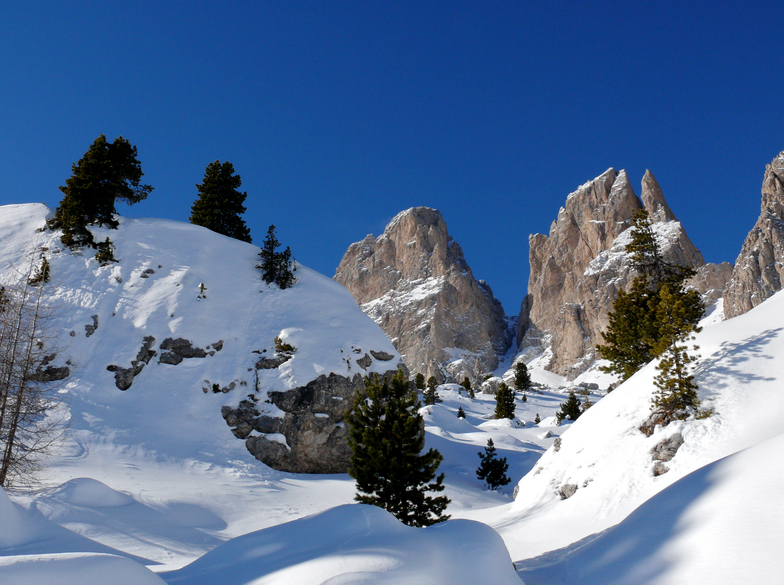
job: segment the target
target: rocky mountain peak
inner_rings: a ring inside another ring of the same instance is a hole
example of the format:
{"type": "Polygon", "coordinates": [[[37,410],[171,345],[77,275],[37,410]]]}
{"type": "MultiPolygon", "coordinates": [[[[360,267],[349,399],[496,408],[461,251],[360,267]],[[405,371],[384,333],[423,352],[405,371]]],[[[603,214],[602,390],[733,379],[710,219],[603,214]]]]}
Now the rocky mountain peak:
{"type": "Polygon", "coordinates": [[[530,235],[530,274],[528,294],[522,305],[518,325],[518,342],[522,347],[535,346],[551,353],[549,369],[562,375],[576,376],[594,360],[594,348],[601,340],[600,333],[607,325],[607,315],[620,289],[629,286],[633,276],[625,251],[626,232],[632,225],[633,213],[644,208],[648,211],[663,254],[667,261],[697,267],[705,264],[700,252],[691,242],[665,200],[661,189],[652,173],[646,172],[642,184],[642,201],[635,193],[625,172],[610,168],[592,181],[585,183],[568,196],[547,236],[540,234],[530,235]]]}
{"type": "Polygon", "coordinates": [[[442,214],[437,210],[426,207],[416,207],[401,212],[392,219],[378,238],[370,235],[349,247],[336,271],[334,279],[348,288],[363,310],[377,322],[391,339],[412,372],[433,375],[441,379],[466,375],[473,378],[496,367],[498,362],[497,355],[506,351],[511,343],[511,334],[500,302],[495,299],[489,286],[475,279],[459,245],[450,236],[442,214]]]}
{"type": "Polygon", "coordinates": [[[724,307],[726,317],[730,318],[743,314],[758,305],[781,289],[784,276],[784,152],[780,152],[766,168],[762,184],[761,213],[755,225],[748,234],[737,259],[725,295],[724,307]]]}

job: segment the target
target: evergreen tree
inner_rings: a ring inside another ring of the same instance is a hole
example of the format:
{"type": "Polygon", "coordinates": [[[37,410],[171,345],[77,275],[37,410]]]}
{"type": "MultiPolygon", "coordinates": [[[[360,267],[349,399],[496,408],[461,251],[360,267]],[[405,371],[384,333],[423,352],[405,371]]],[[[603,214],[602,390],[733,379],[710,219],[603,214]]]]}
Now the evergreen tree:
{"type": "Polygon", "coordinates": [[[463,411],[462,407],[459,407],[459,409],[457,413],[457,418],[461,419],[465,419],[466,417],[464,410],[463,411]]]}
{"type": "Polygon", "coordinates": [[[427,388],[423,394],[425,405],[432,405],[437,403],[442,402],[437,392],[437,381],[435,377],[431,376],[427,382],[427,388]]]}
{"type": "Polygon", "coordinates": [[[424,391],[425,387],[425,379],[424,374],[420,373],[417,373],[415,377],[415,386],[418,390],[423,391],[424,391]]]}
{"type": "Polygon", "coordinates": [[[488,439],[485,449],[485,453],[479,452],[480,465],[476,472],[477,478],[485,483],[489,490],[495,490],[499,487],[509,484],[511,480],[506,474],[508,468],[508,464],[506,458],[497,458],[496,449],[492,439],[488,439]]]}
{"type": "Polygon", "coordinates": [[[517,391],[525,393],[525,392],[529,391],[532,385],[531,378],[527,367],[524,362],[520,361],[515,366],[515,371],[514,384],[517,391]]]}
{"type": "Polygon", "coordinates": [[[418,412],[420,405],[415,391],[400,371],[389,380],[380,381],[377,376],[365,378],[365,393],[358,392],[351,412],[345,413],[349,431],[348,442],[352,452],[349,475],[356,480],[357,490],[356,501],[384,508],[405,524],[412,526],[426,526],[447,520],[449,516],[443,514],[449,502],[446,496],[428,496],[427,492],[442,492],[444,473],[436,477],[436,471],[443,458],[437,450],[431,449],[421,455],[425,444],[424,421],[418,412]]]}
{"type": "Polygon", "coordinates": [[[534,421],[535,424],[538,424],[542,421],[541,420],[539,413],[536,413],[536,415],[534,421]]]}
{"type": "Polygon", "coordinates": [[[500,419],[504,418],[513,419],[516,405],[515,404],[515,396],[514,391],[507,386],[504,382],[501,382],[495,394],[496,405],[494,413],[494,419],[500,419]]]}
{"type": "Polygon", "coordinates": [[[693,366],[696,359],[688,353],[687,343],[691,338],[692,332],[697,332],[701,329],[693,325],[690,320],[688,302],[680,295],[671,291],[665,284],[661,292],[661,301],[657,308],[657,320],[662,331],[662,337],[657,343],[655,348],[662,358],[657,366],[658,374],[653,381],[658,389],[653,398],[653,408],[665,412],[668,420],[674,417],[682,418],[688,415],[690,411],[699,415],[699,401],[696,393],[698,386],[693,380],[693,366]]]}
{"type": "Polygon", "coordinates": [[[475,398],[475,394],[471,384],[470,379],[466,376],[465,376],[463,381],[461,384],[465,389],[467,392],[468,396],[471,400],[475,398]]]}
{"type": "Polygon", "coordinates": [[[608,329],[602,333],[605,343],[597,347],[603,359],[609,360],[610,365],[601,367],[602,371],[619,375],[625,381],[644,365],[659,355],[674,339],[657,319],[657,310],[664,287],[683,301],[684,317],[691,327],[695,328],[704,310],[698,291],[685,290],[684,282],[695,273],[690,267],[669,264],[663,260],[646,211],[640,210],[634,215],[634,226],[631,233],[631,242],[626,246],[632,265],[638,274],[633,281],[629,292],[620,290],[609,316],[608,329]]]}
{"type": "Polygon", "coordinates": [[[116,200],[121,200],[131,205],[145,199],[154,188],[140,183],[143,174],[137,156],[137,148],[120,136],[109,144],[104,135],[100,135],[81,159],[72,166],[72,175],[60,189],[65,194],[48,226],[53,229],[62,228],[63,232],[62,240],[65,245],[72,246],[94,245],[93,236],[85,227],[92,224],[105,225],[116,230],[118,223],[114,218],[116,200]]]}
{"type": "Polygon", "coordinates": [[[193,224],[205,227],[215,232],[246,242],[251,242],[250,230],[240,216],[247,210],[243,204],[247,196],[247,192],[239,192],[238,188],[242,185],[240,176],[235,174],[233,165],[229,161],[222,163],[217,160],[207,165],[203,182],[197,185],[198,197],[193,205],[189,221],[193,224]]]}
{"type": "Polygon", "coordinates": [[[561,404],[560,411],[556,413],[557,424],[560,425],[564,419],[575,421],[579,418],[582,413],[581,404],[574,392],[569,392],[569,396],[566,402],[561,404]]]}
{"type": "Polygon", "coordinates": [[[256,267],[262,271],[262,277],[267,284],[275,283],[282,289],[290,288],[296,282],[296,278],[293,273],[296,269],[294,261],[292,257],[290,249],[287,247],[285,251],[281,253],[276,251],[280,244],[275,233],[275,226],[271,225],[265,238],[263,246],[259,254],[261,261],[256,267]]]}

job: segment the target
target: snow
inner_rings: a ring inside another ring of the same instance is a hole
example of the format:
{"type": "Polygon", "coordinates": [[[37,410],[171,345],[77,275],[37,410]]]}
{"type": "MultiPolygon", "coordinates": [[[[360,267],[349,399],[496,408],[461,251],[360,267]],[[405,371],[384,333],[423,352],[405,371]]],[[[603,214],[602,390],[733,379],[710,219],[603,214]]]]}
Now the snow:
{"type": "Polygon", "coordinates": [[[20,268],[44,246],[52,268],[51,299],[58,309],[54,323],[63,344],[56,366],[70,358],[75,367],[62,389],[71,423],[63,446],[43,471],[41,488],[30,492],[0,490],[0,583],[11,583],[372,583],[529,583],[609,583],[777,582],[784,571],[781,491],[782,418],[784,407],[779,364],[784,360],[784,294],[775,295],[744,316],[718,323],[711,313],[696,340],[700,356],[696,377],[704,407],[715,410],[710,418],[675,422],[647,437],[637,429],[649,414],[655,364],[650,364],[610,394],[593,390],[588,397],[595,404],[576,422],[555,426],[554,414],[576,383],[594,382],[604,389],[612,379],[592,369],[571,383],[542,369],[548,356],[521,355],[541,389],[516,402],[515,420],[493,420],[494,397],[478,393],[472,401],[457,384],[439,386],[440,403],[423,408],[427,446],[440,450],[451,521],[425,529],[406,528],[382,510],[354,504],[355,484],[347,475],[299,475],[273,471],[251,457],[220,416],[221,405],[234,406],[256,387],[252,363],[273,353],[276,335],[298,348],[291,359],[276,370],[259,370],[259,405],[274,411],[263,399],[264,392],[298,387],[321,373],[364,374],[353,360],[371,349],[394,354],[395,361],[372,363],[372,372],[394,367],[400,357],[375,323],[363,314],[345,288],[303,266],[298,268],[299,283],[286,292],[262,283],[254,266],[258,249],[191,225],[171,221],[121,219],[120,230],[96,230],[97,238],[111,237],[121,263],[100,268],[86,250],[80,255],[64,249],[52,232],[37,232],[50,210],[39,204],[0,207],[0,277],[5,283],[17,278],[8,263],[20,268]],[[125,393],[116,388],[109,364],[129,367],[147,335],[156,337],[155,350],[165,337],[185,337],[202,349],[224,340],[221,351],[174,366],[150,361],[125,393]],[[512,484],[490,492],[475,476],[479,455],[490,437],[508,464],[512,484]],[[686,440],[661,476],[653,477],[650,448],[678,431],[686,440]],[[556,492],[566,483],[577,485],[576,493],[564,501],[556,492]],[[210,386],[233,383],[233,391],[213,393],[210,386]],[[93,315],[98,315],[99,329],[85,337],[93,315]],[[206,298],[198,299],[198,284],[204,282],[206,298]]]}

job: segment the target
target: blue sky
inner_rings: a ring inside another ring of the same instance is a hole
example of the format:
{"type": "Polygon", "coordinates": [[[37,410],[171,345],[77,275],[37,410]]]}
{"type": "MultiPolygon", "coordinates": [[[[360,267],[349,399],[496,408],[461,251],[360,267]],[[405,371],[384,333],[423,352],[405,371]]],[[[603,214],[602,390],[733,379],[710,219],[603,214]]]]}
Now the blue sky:
{"type": "Polygon", "coordinates": [[[133,207],[117,206],[122,215],[186,220],[208,162],[231,160],[248,194],[246,220],[257,245],[271,223],[299,261],[331,277],[349,243],[379,232],[398,211],[420,204],[440,209],[477,277],[487,280],[510,314],[517,314],[528,283],[528,234],[547,231],[569,192],[611,167],[627,169],[636,191],[646,167],[658,178],[668,202],[708,261],[733,261],[759,213],[760,187],[765,165],[784,148],[784,2],[766,2],[407,2],[199,2],[5,2],[0,32],[0,204],[40,201],[56,207],[72,166],[101,132],[111,140],[121,134],[137,147],[146,182],[155,188],[148,200],[133,207]]]}

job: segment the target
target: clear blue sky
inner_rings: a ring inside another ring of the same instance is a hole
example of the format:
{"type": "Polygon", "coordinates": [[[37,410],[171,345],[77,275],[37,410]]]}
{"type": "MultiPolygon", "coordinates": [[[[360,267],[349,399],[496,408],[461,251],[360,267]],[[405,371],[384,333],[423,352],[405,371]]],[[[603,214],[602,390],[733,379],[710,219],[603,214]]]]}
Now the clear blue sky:
{"type": "Polygon", "coordinates": [[[0,36],[0,203],[41,202],[55,207],[72,166],[101,132],[111,140],[121,134],[137,147],[146,182],[156,188],[148,200],[133,207],[117,206],[122,215],[186,220],[208,162],[231,160],[248,194],[246,220],[258,245],[271,223],[299,261],[331,277],[348,245],[381,230],[398,211],[418,204],[439,208],[477,277],[487,280],[510,314],[517,314],[528,283],[528,234],[547,231],[569,192],[611,167],[627,169],[637,192],[646,167],[658,178],[668,202],[708,261],[733,261],[758,214],[763,167],[784,148],[784,2],[450,2],[404,1],[310,2],[224,1],[48,2],[4,2],[0,36]]]}

